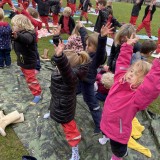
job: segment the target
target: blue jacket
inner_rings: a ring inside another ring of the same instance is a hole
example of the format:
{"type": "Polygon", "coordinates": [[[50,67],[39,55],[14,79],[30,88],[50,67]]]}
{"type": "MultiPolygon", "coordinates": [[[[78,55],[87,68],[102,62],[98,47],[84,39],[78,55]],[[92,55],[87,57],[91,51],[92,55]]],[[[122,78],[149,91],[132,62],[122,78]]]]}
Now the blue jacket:
{"type": "Polygon", "coordinates": [[[11,35],[12,31],[10,25],[9,26],[8,22],[0,22],[0,49],[10,49],[11,47],[11,35]]]}

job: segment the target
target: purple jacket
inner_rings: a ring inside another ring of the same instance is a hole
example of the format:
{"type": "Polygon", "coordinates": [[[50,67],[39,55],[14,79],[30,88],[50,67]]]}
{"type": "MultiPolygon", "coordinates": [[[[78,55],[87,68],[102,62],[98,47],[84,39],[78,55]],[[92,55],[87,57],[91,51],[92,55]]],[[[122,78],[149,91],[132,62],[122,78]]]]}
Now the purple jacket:
{"type": "Polygon", "coordinates": [[[155,99],[157,98],[160,93],[160,59],[156,59],[154,60],[153,65],[151,69],[144,79],[143,83],[135,90],[131,89],[130,84],[126,82],[120,82],[120,79],[124,76],[127,71],[126,69],[129,67],[132,54],[133,47],[125,43],[124,43],[121,48],[119,57],[118,58],[116,65],[116,71],[114,79],[114,84],[110,90],[110,91],[105,102],[100,126],[103,133],[109,138],[113,140],[123,144],[127,144],[131,134],[132,125],[132,121],[138,111],[143,110],[155,99]]]}

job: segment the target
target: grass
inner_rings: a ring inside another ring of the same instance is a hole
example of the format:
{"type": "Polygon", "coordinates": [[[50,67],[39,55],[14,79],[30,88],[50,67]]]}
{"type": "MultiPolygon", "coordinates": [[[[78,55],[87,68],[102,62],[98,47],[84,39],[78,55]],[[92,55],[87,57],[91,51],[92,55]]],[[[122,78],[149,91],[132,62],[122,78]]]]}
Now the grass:
{"type": "MultiPolygon", "coordinates": [[[[23,146],[14,132],[11,128],[12,127],[7,127],[6,132],[7,132],[7,136],[5,137],[0,136],[0,154],[1,160],[21,160],[22,155],[27,155],[28,153],[24,148],[23,146]]],[[[130,3],[118,2],[114,2],[113,5],[114,16],[116,17],[119,22],[123,22],[128,23],[130,18],[131,10],[133,6],[134,5],[130,3]]],[[[54,54],[54,50],[53,45],[49,43],[49,40],[53,37],[48,37],[44,38],[41,38],[38,43],[38,48],[40,55],[43,54],[44,47],[49,49],[49,56],[53,55],[54,54]]],[[[158,29],[159,25],[159,16],[160,8],[157,8],[157,9],[153,16],[152,25],[152,35],[157,36],[158,29]]],[[[153,102],[150,106],[150,110],[156,113],[159,113],[160,115],[159,103],[160,105],[160,98],[157,99],[157,100],[153,102]]],[[[144,13],[145,6],[142,6],[139,17],[138,16],[137,24],[140,24],[144,13]]],[[[96,16],[93,15],[89,15],[89,20],[95,23],[96,20],[96,16]]],[[[13,50],[12,50],[11,55],[12,59],[12,63],[16,61],[16,56],[13,50]]],[[[63,35],[62,37],[63,39],[67,39],[68,36],[67,35],[63,35]]],[[[95,0],[91,0],[94,7],[95,7],[95,0]]],[[[143,30],[138,34],[145,34],[145,31],[143,30]]],[[[64,1],[63,4],[64,7],[66,5],[66,1],[64,1]]],[[[7,4],[4,8],[8,9],[8,8],[7,4]]],[[[8,19],[6,20],[10,22],[10,20],[8,19]]]]}

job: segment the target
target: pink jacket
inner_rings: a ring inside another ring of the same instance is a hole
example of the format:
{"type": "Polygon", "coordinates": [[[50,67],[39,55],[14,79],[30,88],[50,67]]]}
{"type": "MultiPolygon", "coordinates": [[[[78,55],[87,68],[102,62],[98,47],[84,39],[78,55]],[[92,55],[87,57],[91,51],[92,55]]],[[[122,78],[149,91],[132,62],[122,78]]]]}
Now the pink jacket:
{"type": "Polygon", "coordinates": [[[160,93],[160,59],[155,59],[153,63],[153,65],[150,71],[146,76],[144,79],[143,83],[135,90],[131,89],[129,83],[125,82],[120,82],[119,80],[123,77],[127,70],[126,70],[129,66],[132,53],[133,47],[125,43],[124,43],[121,48],[119,57],[118,58],[116,65],[116,71],[114,79],[115,80],[114,84],[110,90],[110,91],[105,102],[100,125],[102,132],[109,138],[113,140],[123,144],[127,144],[130,137],[132,126],[131,122],[135,116],[138,111],[143,110],[155,99],[157,98],[160,93]]]}

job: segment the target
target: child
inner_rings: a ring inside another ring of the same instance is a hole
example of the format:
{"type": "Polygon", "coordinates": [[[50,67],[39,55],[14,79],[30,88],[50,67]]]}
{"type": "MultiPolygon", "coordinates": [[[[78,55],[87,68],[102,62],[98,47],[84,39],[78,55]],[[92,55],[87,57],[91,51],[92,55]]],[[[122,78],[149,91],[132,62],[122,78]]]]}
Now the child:
{"type": "Polygon", "coordinates": [[[56,26],[58,25],[58,20],[61,6],[60,5],[60,0],[56,0],[57,3],[56,4],[51,6],[50,9],[50,10],[52,14],[53,21],[53,25],[56,26]]]}
{"type": "Polygon", "coordinates": [[[65,7],[63,13],[63,15],[61,16],[59,20],[59,24],[61,25],[61,33],[66,33],[70,35],[71,35],[72,32],[75,27],[75,22],[73,18],[71,16],[71,8],[69,7],[65,7]]]}
{"type": "Polygon", "coordinates": [[[131,14],[130,21],[129,23],[133,24],[131,25],[136,25],[136,22],[139,15],[139,13],[141,9],[142,3],[143,5],[144,0],[136,0],[133,6],[131,14]]]}
{"type": "Polygon", "coordinates": [[[82,21],[83,16],[85,18],[87,23],[88,23],[89,19],[88,21],[88,9],[92,7],[92,5],[90,1],[91,0],[80,0],[80,5],[79,6],[81,10],[80,21],[82,21]]]}
{"type": "Polygon", "coordinates": [[[34,26],[32,25],[30,20],[25,16],[21,14],[17,14],[19,15],[16,15],[12,18],[11,23],[13,25],[12,30],[13,30],[12,35],[13,41],[13,45],[15,52],[17,55],[17,65],[21,67],[21,71],[22,71],[28,84],[28,86],[34,97],[33,101],[29,104],[33,105],[37,104],[40,101],[41,97],[41,88],[39,83],[36,77],[35,69],[37,64],[36,49],[36,44],[35,46],[36,40],[36,34],[34,28],[34,26]]]}
{"type": "Polygon", "coordinates": [[[72,11],[71,15],[74,16],[74,14],[76,11],[76,0],[67,0],[67,7],[70,7],[72,11]]]}
{"type": "Polygon", "coordinates": [[[57,67],[55,67],[51,77],[51,85],[50,89],[51,93],[50,110],[50,114],[52,119],[61,124],[65,134],[67,142],[72,148],[72,156],[70,160],[79,160],[80,158],[78,149],[78,145],[81,139],[81,135],[79,131],[78,130],[76,123],[74,119],[76,106],[76,87],[79,79],[83,80],[86,74],[87,74],[89,61],[89,56],[85,51],[81,52],[78,54],[75,52],[68,50],[64,50],[64,44],[60,41],[57,47],[55,45],[55,55],[52,57],[51,62],[55,63],[57,67]]]}
{"type": "Polygon", "coordinates": [[[107,24],[107,25],[102,27],[101,29],[101,33],[100,34],[94,33],[90,35],[87,36],[87,40],[86,37],[87,34],[84,28],[81,23],[80,32],[80,34],[82,38],[82,41],[84,49],[85,50],[87,51],[91,59],[92,60],[90,65],[89,66],[89,70],[85,79],[80,81],[79,84],[77,93],[78,93],[82,92],[83,96],[83,98],[89,108],[91,114],[95,124],[94,134],[98,134],[101,132],[100,127],[101,114],[102,112],[97,99],[95,96],[94,87],[94,85],[97,73],[97,69],[101,64],[105,57],[106,51],[106,47],[107,35],[111,33],[113,28],[110,28],[111,24],[107,24]]]}
{"type": "Polygon", "coordinates": [[[99,14],[96,21],[94,28],[94,31],[100,33],[101,28],[102,26],[107,24],[108,17],[109,15],[108,11],[106,7],[106,0],[99,0],[98,3],[99,14]]]}
{"type": "Polygon", "coordinates": [[[106,98],[108,94],[109,90],[111,87],[113,83],[113,80],[114,74],[111,74],[113,73],[107,71],[103,69],[97,74],[96,79],[95,85],[97,85],[96,96],[97,99],[101,101],[105,101],[106,98]]]}
{"type": "Polygon", "coordinates": [[[8,22],[4,22],[4,12],[2,8],[0,8],[0,68],[4,68],[4,65],[6,65],[6,67],[10,67],[11,63],[10,50],[11,52],[11,33],[12,33],[10,25],[9,26],[8,22]]]}
{"type": "Polygon", "coordinates": [[[144,110],[151,102],[159,96],[160,90],[159,82],[160,80],[160,59],[155,59],[152,66],[147,62],[140,60],[135,63],[129,67],[131,58],[133,51],[133,45],[139,38],[133,38],[133,34],[130,39],[127,39],[127,43],[124,43],[121,48],[120,54],[118,58],[117,63],[116,72],[114,78],[114,83],[109,93],[105,102],[101,122],[101,129],[104,134],[110,139],[111,148],[113,153],[112,160],[122,160],[122,156],[123,157],[127,155],[127,144],[129,140],[131,133],[132,126],[131,124],[133,119],[138,111],[144,110]],[[153,94],[147,94],[151,92],[153,94]]]}
{"type": "Polygon", "coordinates": [[[151,36],[151,23],[153,15],[156,10],[156,6],[155,3],[156,5],[156,0],[152,0],[150,4],[151,5],[147,5],[145,11],[144,16],[142,20],[142,22],[138,27],[136,31],[138,33],[141,29],[145,28],[147,34],[149,38],[153,38],[151,36]]]}
{"type": "Polygon", "coordinates": [[[122,23],[121,25],[113,15],[113,11],[112,8],[108,8],[107,11],[108,9],[108,14],[109,14],[108,18],[107,23],[111,23],[112,24],[111,27],[113,27],[113,34],[111,35],[110,36],[114,39],[116,31],[116,27],[121,27],[122,25],[122,23]]]}
{"type": "MultiPolygon", "coordinates": [[[[129,37],[130,37],[132,33],[135,33],[135,29],[133,25],[129,24],[124,24],[119,30],[116,34],[115,37],[114,42],[111,48],[111,52],[107,63],[109,67],[109,69],[113,74],[115,71],[116,65],[116,61],[119,55],[121,46],[125,41],[126,43],[126,36],[129,37]]],[[[137,42],[134,46],[134,53],[137,53],[135,52],[140,51],[140,44],[138,43],[137,42]]]]}

